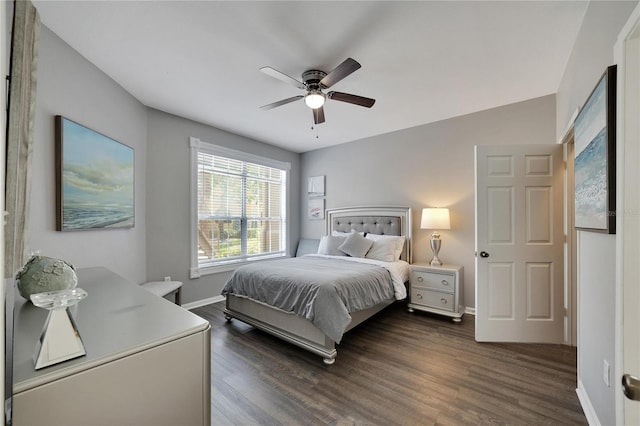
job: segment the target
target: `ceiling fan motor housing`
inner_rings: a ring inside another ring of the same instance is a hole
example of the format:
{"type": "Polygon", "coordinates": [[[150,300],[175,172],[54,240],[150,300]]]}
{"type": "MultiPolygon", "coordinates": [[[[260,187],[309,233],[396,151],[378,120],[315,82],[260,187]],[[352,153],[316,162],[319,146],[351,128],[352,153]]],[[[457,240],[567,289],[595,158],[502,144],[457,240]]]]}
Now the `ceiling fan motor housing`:
{"type": "Polygon", "coordinates": [[[307,89],[312,90],[316,90],[325,89],[326,87],[319,82],[328,74],[326,72],[318,70],[309,70],[302,73],[302,79],[307,89]]]}

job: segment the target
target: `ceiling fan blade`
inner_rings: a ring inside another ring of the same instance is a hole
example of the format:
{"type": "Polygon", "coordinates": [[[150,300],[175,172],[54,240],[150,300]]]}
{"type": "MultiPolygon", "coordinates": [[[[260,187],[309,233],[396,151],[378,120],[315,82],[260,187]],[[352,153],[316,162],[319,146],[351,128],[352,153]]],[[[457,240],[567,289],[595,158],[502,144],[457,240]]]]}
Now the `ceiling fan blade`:
{"type": "Polygon", "coordinates": [[[358,62],[351,58],[348,58],[344,61],[328,74],[320,81],[320,84],[327,88],[331,87],[333,85],[346,77],[355,71],[362,67],[358,62]]]}
{"type": "Polygon", "coordinates": [[[314,120],[314,124],[320,124],[325,122],[325,119],[323,107],[322,106],[320,107],[312,110],[313,112],[314,120]]]}
{"type": "Polygon", "coordinates": [[[267,66],[260,68],[260,71],[270,76],[286,83],[294,86],[300,89],[306,89],[305,85],[301,82],[273,68],[267,66]]]}
{"type": "Polygon", "coordinates": [[[368,98],[356,95],[340,92],[330,91],[332,92],[327,93],[327,97],[333,100],[349,103],[365,107],[370,108],[374,105],[375,99],[368,98]]]}
{"type": "Polygon", "coordinates": [[[268,110],[287,104],[303,98],[305,96],[301,95],[299,95],[293,97],[281,100],[270,104],[264,105],[260,107],[263,110],[268,110]]]}

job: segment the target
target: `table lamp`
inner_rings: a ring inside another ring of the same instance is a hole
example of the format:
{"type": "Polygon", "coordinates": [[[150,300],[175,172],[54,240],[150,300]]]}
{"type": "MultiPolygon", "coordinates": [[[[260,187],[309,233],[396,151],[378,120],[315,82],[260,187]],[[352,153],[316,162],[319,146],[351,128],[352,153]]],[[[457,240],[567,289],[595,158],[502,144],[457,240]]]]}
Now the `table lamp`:
{"type": "Polygon", "coordinates": [[[430,263],[431,266],[440,266],[443,264],[438,257],[438,255],[441,245],[440,235],[438,230],[450,230],[450,222],[449,209],[445,208],[425,208],[422,210],[421,229],[433,229],[434,231],[431,236],[430,245],[434,255],[430,263]]]}

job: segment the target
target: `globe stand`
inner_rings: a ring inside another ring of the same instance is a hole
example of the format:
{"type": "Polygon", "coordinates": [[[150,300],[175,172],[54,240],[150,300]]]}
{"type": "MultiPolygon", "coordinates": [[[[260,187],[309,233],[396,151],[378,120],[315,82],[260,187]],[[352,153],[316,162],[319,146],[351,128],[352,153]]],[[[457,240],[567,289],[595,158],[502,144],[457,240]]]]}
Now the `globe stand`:
{"type": "Polygon", "coordinates": [[[87,296],[87,292],[79,288],[33,294],[29,297],[35,306],[49,310],[48,316],[44,325],[42,334],[37,343],[34,355],[34,362],[36,370],[81,356],[86,355],[86,351],[75,323],[69,309],[87,296]]]}

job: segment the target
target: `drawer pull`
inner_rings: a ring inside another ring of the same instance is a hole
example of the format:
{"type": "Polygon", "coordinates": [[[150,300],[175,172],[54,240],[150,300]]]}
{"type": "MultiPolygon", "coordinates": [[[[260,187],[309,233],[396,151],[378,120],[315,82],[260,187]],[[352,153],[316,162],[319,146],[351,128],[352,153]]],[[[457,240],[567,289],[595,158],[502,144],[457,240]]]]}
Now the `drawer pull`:
{"type": "Polygon", "coordinates": [[[447,304],[447,300],[445,298],[441,298],[441,303],[446,304],[447,304]]]}
{"type": "Polygon", "coordinates": [[[418,299],[422,299],[424,297],[419,293],[417,293],[416,296],[418,299]]]}
{"type": "Polygon", "coordinates": [[[447,280],[442,280],[441,283],[443,286],[448,286],[449,284],[447,280]]]}
{"type": "Polygon", "coordinates": [[[418,276],[417,279],[417,281],[422,282],[424,281],[422,276],[418,276]]]}

